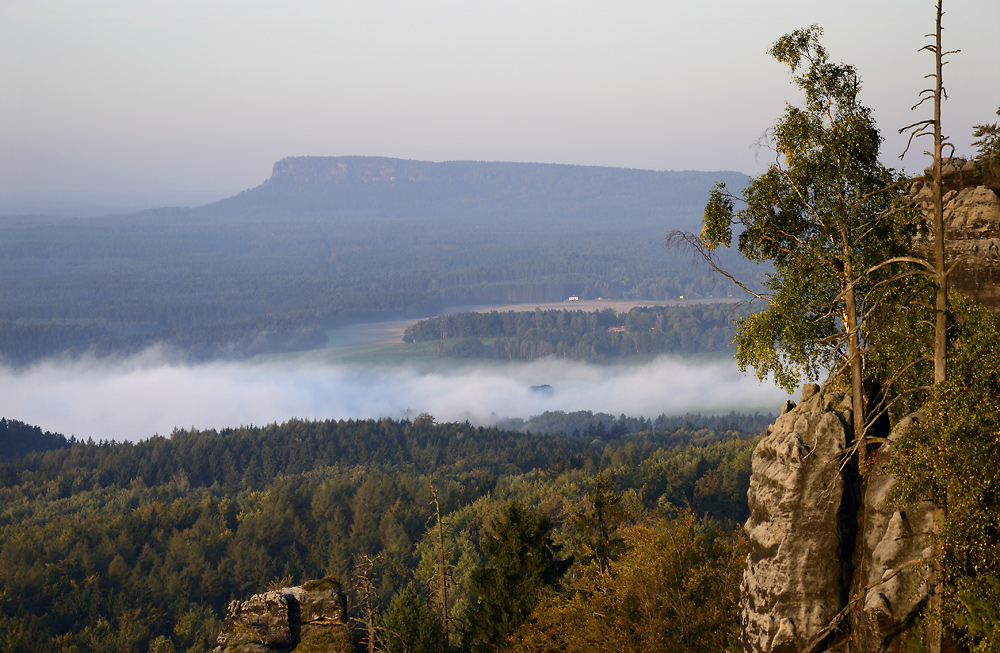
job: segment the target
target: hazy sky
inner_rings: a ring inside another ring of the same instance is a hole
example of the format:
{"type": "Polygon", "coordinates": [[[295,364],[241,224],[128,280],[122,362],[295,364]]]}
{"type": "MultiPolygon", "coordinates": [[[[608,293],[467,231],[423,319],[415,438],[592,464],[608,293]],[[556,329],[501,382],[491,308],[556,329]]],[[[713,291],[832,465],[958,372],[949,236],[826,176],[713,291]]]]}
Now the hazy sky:
{"type": "MultiPolygon", "coordinates": [[[[117,197],[141,203],[198,202],[225,197],[263,182],[275,160],[291,155],[379,155],[417,159],[534,161],[643,168],[759,171],[768,161],[752,145],[781,112],[784,101],[797,99],[785,69],[765,55],[766,48],[785,32],[814,23],[823,25],[831,54],[858,67],[887,141],[887,162],[903,150],[896,129],[923,116],[909,113],[933,60],[919,50],[933,26],[932,0],[717,0],[710,2],[659,0],[406,0],[141,0],[0,0],[0,199],[26,196],[71,201],[117,197]]],[[[968,150],[970,124],[994,120],[1000,100],[1000,2],[994,0],[947,1],[946,45],[963,49],[947,69],[947,126],[961,152],[968,150]]],[[[924,167],[916,158],[907,168],[924,167]]]]}

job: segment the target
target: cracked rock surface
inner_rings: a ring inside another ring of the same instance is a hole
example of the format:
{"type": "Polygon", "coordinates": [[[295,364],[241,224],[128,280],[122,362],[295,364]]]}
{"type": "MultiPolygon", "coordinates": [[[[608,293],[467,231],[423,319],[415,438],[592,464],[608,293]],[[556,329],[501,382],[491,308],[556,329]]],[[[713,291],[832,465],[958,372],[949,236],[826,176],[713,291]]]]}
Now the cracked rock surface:
{"type": "Polygon", "coordinates": [[[742,644],[744,652],[798,652],[820,632],[844,605],[845,587],[841,560],[852,543],[845,540],[841,519],[845,509],[845,485],[841,465],[851,439],[852,406],[850,398],[839,392],[823,392],[814,384],[807,384],[798,405],[788,405],[754,451],[749,493],[750,516],[745,525],[751,548],[741,587],[742,644]]]}
{"type": "Polygon", "coordinates": [[[347,630],[346,609],[346,596],[333,581],[323,580],[306,582],[301,586],[284,588],[253,595],[246,601],[233,601],[229,604],[223,627],[217,641],[219,646],[212,653],[258,653],[294,651],[300,643],[331,633],[342,635],[347,630]]]}

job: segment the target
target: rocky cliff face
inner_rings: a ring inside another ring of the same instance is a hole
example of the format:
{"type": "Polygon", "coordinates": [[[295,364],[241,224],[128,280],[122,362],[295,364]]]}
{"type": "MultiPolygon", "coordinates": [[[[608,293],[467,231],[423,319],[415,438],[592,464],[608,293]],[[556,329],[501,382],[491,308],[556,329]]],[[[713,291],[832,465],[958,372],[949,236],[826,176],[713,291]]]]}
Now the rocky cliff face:
{"type": "Polygon", "coordinates": [[[326,651],[350,650],[350,631],[346,616],[346,596],[334,581],[323,579],[296,586],[254,595],[246,601],[232,601],[228,607],[224,625],[217,641],[219,645],[212,653],[259,653],[321,650],[326,651]]]}
{"type": "MultiPolygon", "coordinates": [[[[927,534],[932,528],[932,505],[926,503],[901,510],[886,503],[895,481],[884,470],[891,458],[893,442],[919,415],[909,416],[884,437],[882,444],[870,446],[860,471],[850,449],[853,439],[851,399],[842,393],[808,384],[798,405],[790,401],[754,452],[748,499],[751,515],[745,526],[752,546],[742,584],[742,646],[747,653],[905,652],[915,621],[927,601],[926,567],[920,563],[931,555],[927,534]]],[[[952,158],[943,169],[948,264],[958,262],[949,284],[994,310],[1000,310],[1000,166],[952,158]]],[[[929,210],[931,194],[929,175],[913,184],[910,194],[918,207],[929,210]]]]}
{"type": "Polygon", "coordinates": [[[920,415],[913,415],[902,420],[889,436],[889,442],[879,447],[871,456],[862,512],[864,526],[857,553],[861,562],[856,574],[855,592],[864,592],[853,623],[854,637],[862,651],[905,651],[906,631],[925,604],[927,597],[923,570],[912,566],[913,561],[928,559],[931,555],[928,535],[933,526],[932,504],[925,502],[910,509],[894,509],[887,501],[888,494],[895,485],[894,479],[884,471],[892,455],[892,444],[920,415]]]}
{"type": "Polygon", "coordinates": [[[842,608],[846,591],[844,569],[849,563],[852,545],[850,529],[840,522],[846,507],[855,503],[840,467],[850,441],[851,401],[841,393],[821,393],[817,385],[806,385],[799,406],[790,401],[753,453],[751,483],[748,497],[751,514],[745,526],[752,547],[741,587],[743,604],[742,631],[744,651],[799,652],[842,608]]]}
{"type": "Polygon", "coordinates": [[[930,529],[930,505],[922,505],[910,510],[895,510],[885,502],[894,480],[883,471],[891,455],[892,442],[915,417],[906,419],[885,443],[869,453],[864,478],[849,451],[853,440],[851,399],[843,393],[811,384],[805,386],[798,406],[790,401],[753,454],[751,483],[748,496],[751,515],[745,527],[752,545],[741,587],[742,650],[755,653],[906,651],[909,628],[927,599],[922,566],[912,563],[929,555],[925,533],[930,529]]]}
{"type": "Polygon", "coordinates": [[[285,157],[274,164],[271,178],[265,183],[290,182],[297,184],[338,183],[349,181],[367,182],[429,181],[437,178],[432,164],[426,162],[378,157],[313,157],[285,157]]]}
{"type": "MultiPolygon", "coordinates": [[[[949,263],[961,260],[950,280],[950,285],[994,310],[1000,310],[1000,195],[1000,166],[961,159],[952,159],[943,169],[945,210],[946,248],[949,263]]],[[[924,179],[913,184],[911,193],[918,205],[926,209],[930,207],[931,187],[924,179]]]]}

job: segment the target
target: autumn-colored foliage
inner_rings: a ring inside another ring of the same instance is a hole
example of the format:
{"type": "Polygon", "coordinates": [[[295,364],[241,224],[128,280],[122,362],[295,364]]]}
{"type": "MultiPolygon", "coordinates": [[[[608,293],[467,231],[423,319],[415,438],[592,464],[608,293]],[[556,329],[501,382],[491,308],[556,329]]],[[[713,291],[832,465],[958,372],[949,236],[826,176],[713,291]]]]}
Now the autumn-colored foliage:
{"type": "Polygon", "coordinates": [[[624,530],[622,536],[628,551],[610,563],[604,575],[595,561],[579,568],[570,590],[549,595],[534,612],[532,619],[508,640],[508,650],[520,653],[608,651],[667,652],[737,651],[739,584],[748,547],[740,531],[728,532],[686,510],[672,518],[652,514],[624,530]]]}

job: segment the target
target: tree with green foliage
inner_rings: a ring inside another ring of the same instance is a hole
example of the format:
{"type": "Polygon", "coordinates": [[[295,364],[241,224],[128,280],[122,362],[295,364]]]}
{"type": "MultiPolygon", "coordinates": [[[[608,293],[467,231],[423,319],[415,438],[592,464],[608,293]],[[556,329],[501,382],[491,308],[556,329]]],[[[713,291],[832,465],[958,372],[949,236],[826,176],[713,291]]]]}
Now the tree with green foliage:
{"type": "Polygon", "coordinates": [[[16,420],[9,420],[0,416],[0,461],[12,459],[36,451],[45,451],[69,447],[72,443],[62,435],[44,432],[37,426],[31,426],[16,420]]]}
{"type": "Polygon", "coordinates": [[[764,175],[751,181],[743,196],[747,208],[733,213],[732,199],[720,187],[709,199],[702,239],[707,246],[729,245],[734,221],[744,227],[738,243],[743,254],[757,261],[771,260],[776,269],[768,284],[771,291],[768,310],[744,320],[738,337],[740,366],[753,365],[759,374],[773,372],[781,385],[790,387],[799,381],[798,371],[815,376],[823,363],[831,372],[849,366],[857,408],[864,406],[860,392],[862,331],[868,288],[863,279],[864,270],[893,250],[899,251],[905,244],[886,217],[891,214],[891,195],[882,191],[895,181],[894,175],[877,161],[881,138],[868,109],[858,102],[860,82],[852,66],[829,63],[828,54],[819,41],[821,29],[814,27],[784,36],[769,50],[771,55],[791,68],[796,83],[805,94],[805,107],[790,106],[771,133],[777,160],[764,175]]]}
{"type": "Polygon", "coordinates": [[[504,509],[500,518],[491,521],[491,531],[483,536],[480,545],[492,566],[476,570],[471,577],[470,589],[476,600],[468,614],[469,626],[465,634],[465,645],[474,653],[494,651],[528,618],[540,599],[544,590],[555,587],[572,563],[572,559],[562,559],[558,557],[561,547],[552,542],[552,524],[546,516],[536,514],[518,501],[511,501],[504,509]]]}
{"type": "MultiPolygon", "coordinates": [[[[973,125],[974,130],[973,134],[978,140],[974,142],[978,149],[978,154],[981,161],[996,164],[1000,163],[1000,123],[973,125]]],[[[995,113],[1000,117],[1000,109],[995,113]]]]}
{"type": "Polygon", "coordinates": [[[438,653],[447,650],[443,625],[438,614],[417,591],[415,584],[411,582],[393,597],[383,616],[385,648],[391,653],[438,653]]]}
{"type": "Polygon", "coordinates": [[[804,106],[788,105],[782,117],[767,136],[776,161],[737,197],[720,184],[710,195],[700,239],[671,233],[667,243],[688,242],[699,246],[710,263],[718,247],[730,247],[737,227],[739,252],[755,262],[772,262],[774,269],[765,284],[769,292],[756,295],[767,302],[766,309],[737,321],[737,360],[742,370],[751,365],[761,379],[771,373],[780,386],[791,390],[805,377],[816,378],[823,369],[835,375],[848,371],[855,408],[855,438],[862,439],[865,431],[864,353],[869,316],[878,304],[879,283],[868,271],[884,261],[909,251],[908,213],[895,210],[902,186],[900,176],[879,162],[881,138],[869,108],[859,102],[860,80],[853,66],[832,62],[820,41],[822,30],[815,26],[782,36],[768,53],[791,69],[794,82],[804,94],[804,106]],[[746,205],[737,211],[736,201],[746,205]]]}
{"type": "Polygon", "coordinates": [[[617,559],[625,550],[625,542],[617,531],[627,517],[622,501],[622,497],[613,490],[610,483],[599,470],[594,481],[594,485],[587,497],[590,504],[590,511],[575,511],[569,519],[574,532],[573,543],[578,553],[576,557],[581,564],[592,562],[596,565],[599,575],[603,578],[610,562],[617,559]]]}
{"type": "Polygon", "coordinates": [[[699,519],[690,511],[683,511],[668,519],[654,513],[621,531],[628,550],[608,565],[606,581],[593,564],[582,567],[573,589],[540,603],[529,621],[520,628],[504,650],[518,653],[620,651],[687,653],[738,651],[739,613],[739,583],[748,549],[746,540],[741,531],[726,533],[711,519],[699,519]]]}
{"type": "Polygon", "coordinates": [[[941,600],[937,615],[951,631],[959,633],[974,652],[1000,650],[1000,619],[995,608],[1000,604],[1000,467],[1000,316],[959,296],[953,300],[955,324],[947,379],[933,387],[922,418],[895,445],[890,470],[897,482],[894,499],[902,506],[915,505],[927,497],[947,497],[947,508],[934,534],[936,573],[940,574],[937,591],[941,600]]]}

